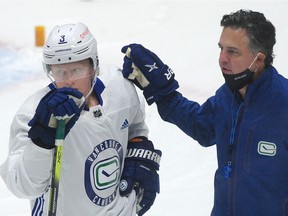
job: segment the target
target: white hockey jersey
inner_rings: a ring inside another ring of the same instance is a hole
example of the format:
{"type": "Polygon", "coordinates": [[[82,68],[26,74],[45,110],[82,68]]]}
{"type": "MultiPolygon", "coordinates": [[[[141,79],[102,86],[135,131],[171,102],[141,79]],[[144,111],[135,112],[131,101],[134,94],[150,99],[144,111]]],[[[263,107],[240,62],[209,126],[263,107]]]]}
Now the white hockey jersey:
{"type": "MultiPolygon", "coordinates": [[[[89,216],[136,216],[136,197],[134,192],[128,197],[120,197],[119,192],[119,183],[126,153],[128,139],[138,136],[148,136],[148,130],[144,121],[145,115],[144,108],[141,104],[134,86],[122,76],[121,71],[115,66],[101,66],[101,72],[96,81],[96,91],[100,104],[87,110],[83,110],[78,120],[65,139],[63,149],[62,164],[58,197],[57,216],[78,216],[82,215],[89,216]]],[[[49,150],[36,146],[28,137],[29,126],[27,125],[34,115],[37,106],[41,98],[50,90],[48,86],[28,98],[15,115],[11,128],[8,158],[0,168],[0,172],[10,191],[18,197],[31,200],[31,210],[33,216],[48,215],[49,196],[54,150],[49,150]]]]}

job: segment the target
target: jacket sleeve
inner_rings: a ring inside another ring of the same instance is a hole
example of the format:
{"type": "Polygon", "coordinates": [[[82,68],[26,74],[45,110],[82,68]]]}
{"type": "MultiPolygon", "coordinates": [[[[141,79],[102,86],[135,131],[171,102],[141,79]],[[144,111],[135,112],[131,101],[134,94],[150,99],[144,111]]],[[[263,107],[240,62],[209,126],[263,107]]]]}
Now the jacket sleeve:
{"type": "Polygon", "coordinates": [[[197,102],[191,101],[184,97],[179,92],[175,91],[162,99],[157,104],[157,108],[160,115],[163,120],[174,124],[178,126],[181,130],[194,139],[198,141],[200,145],[207,147],[215,144],[214,116],[214,97],[209,98],[204,104],[200,106],[197,102]]]}
{"type": "Polygon", "coordinates": [[[33,144],[33,143],[28,136],[28,132],[29,128],[28,123],[34,114],[35,110],[35,107],[38,103],[37,96],[29,99],[23,104],[14,117],[10,130],[9,151],[7,159],[0,167],[0,173],[9,190],[18,197],[23,198],[32,199],[40,196],[45,191],[49,184],[50,180],[54,150],[49,150],[43,149],[33,144]]]}

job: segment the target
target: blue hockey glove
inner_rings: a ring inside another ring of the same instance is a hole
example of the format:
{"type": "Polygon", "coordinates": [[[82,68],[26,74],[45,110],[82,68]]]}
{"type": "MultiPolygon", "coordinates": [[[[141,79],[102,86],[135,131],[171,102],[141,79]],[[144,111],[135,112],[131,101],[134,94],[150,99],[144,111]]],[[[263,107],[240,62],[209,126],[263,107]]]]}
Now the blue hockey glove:
{"type": "Polygon", "coordinates": [[[65,119],[65,137],[78,119],[83,108],[85,100],[82,93],[75,89],[66,87],[58,89],[53,89],[44,96],[40,101],[36,109],[35,114],[28,124],[31,128],[28,132],[28,136],[35,144],[39,146],[47,149],[51,149],[55,147],[55,138],[57,119],[65,119]]]}
{"type": "Polygon", "coordinates": [[[153,143],[146,138],[141,138],[140,141],[135,142],[135,140],[128,142],[128,147],[123,172],[121,177],[120,188],[120,196],[128,196],[132,191],[134,189],[138,198],[137,202],[136,211],[139,216],[143,215],[147,211],[148,211],[153,204],[156,197],[156,193],[160,193],[159,176],[156,170],[159,170],[159,165],[162,153],[160,150],[154,149],[153,143]]]}
{"type": "Polygon", "coordinates": [[[179,87],[178,82],[174,79],[175,75],[171,68],[170,68],[160,60],[158,56],[149,50],[145,48],[139,44],[132,44],[122,47],[121,51],[125,54],[122,72],[124,77],[131,80],[142,90],[148,104],[150,105],[156,101],[158,101],[161,97],[169,94],[174,91],[179,87]]]}

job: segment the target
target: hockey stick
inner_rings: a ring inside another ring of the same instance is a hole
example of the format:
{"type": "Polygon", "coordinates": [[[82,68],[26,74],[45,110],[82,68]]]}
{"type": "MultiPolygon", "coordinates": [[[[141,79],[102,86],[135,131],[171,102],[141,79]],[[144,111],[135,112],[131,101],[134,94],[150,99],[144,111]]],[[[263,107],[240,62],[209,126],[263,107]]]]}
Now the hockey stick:
{"type": "Polygon", "coordinates": [[[61,120],[57,120],[57,124],[55,142],[55,151],[53,164],[52,177],[52,182],[50,192],[49,212],[48,216],[56,216],[57,205],[59,188],[60,175],[62,162],[62,149],[64,141],[65,133],[65,121],[66,120],[62,119],[61,120]]]}

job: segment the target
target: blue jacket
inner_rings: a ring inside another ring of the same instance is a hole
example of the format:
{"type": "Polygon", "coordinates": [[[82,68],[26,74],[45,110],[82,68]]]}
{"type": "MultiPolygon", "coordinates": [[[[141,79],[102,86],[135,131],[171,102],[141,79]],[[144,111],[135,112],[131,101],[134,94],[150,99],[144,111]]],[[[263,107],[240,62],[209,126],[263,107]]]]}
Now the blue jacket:
{"type": "Polygon", "coordinates": [[[184,98],[180,93],[174,92],[157,103],[158,110],[163,120],[173,123],[203,146],[207,147],[216,144],[217,150],[218,169],[215,174],[215,186],[214,205],[211,216],[288,216],[288,80],[278,74],[275,68],[270,66],[260,77],[248,86],[244,100],[237,94],[233,94],[225,84],[218,89],[215,95],[211,97],[202,105],[184,98]],[[231,162],[231,174],[225,174],[224,169],[231,162]]]}

